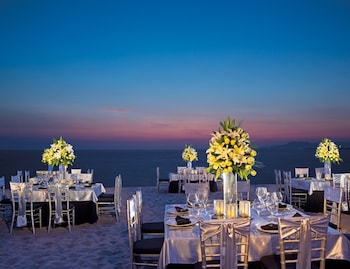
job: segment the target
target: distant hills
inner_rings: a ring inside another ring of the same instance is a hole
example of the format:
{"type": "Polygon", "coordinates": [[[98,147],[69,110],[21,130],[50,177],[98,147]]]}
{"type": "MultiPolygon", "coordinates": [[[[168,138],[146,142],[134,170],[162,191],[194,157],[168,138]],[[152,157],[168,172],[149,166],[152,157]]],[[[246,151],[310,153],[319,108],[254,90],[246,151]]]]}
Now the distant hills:
{"type": "MultiPolygon", "coordinates": [[[[315,143],[299,141],[293,141],[295,142],[290,142],[286,144],[279,145],[267,147],[265,148],[274,148],[278,149],[283,148],[289,149],[287,148],[300,149],[316,149],[319,143],[320,142],[315,143]]],[[[350,142],[336,142],[336,143],[340,149],[350,149],[350,142]]]]}

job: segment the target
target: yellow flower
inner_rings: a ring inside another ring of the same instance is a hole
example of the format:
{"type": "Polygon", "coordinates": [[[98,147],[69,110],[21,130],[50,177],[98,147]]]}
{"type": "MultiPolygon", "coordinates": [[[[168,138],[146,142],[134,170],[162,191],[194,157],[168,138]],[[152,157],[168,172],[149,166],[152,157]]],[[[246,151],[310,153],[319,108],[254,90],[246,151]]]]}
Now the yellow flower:
{"type": "Polygon", "coordinates": [[[209,165],[207,171],[214,173],[217,179],[221,173],[227,173],[232,172],[247,180],[249,175],[256,176],[256,171],[252,169],[255,164],[255,157],[258,153],[250,147],[249,134],[240,127],[235,125],[235,121],[228,117],[224,122],[220,122],[221,129],[218,131],[212,133],[212,137],[209,141],[209,147],[206,152],[207,154],[207,161],[209,165]]]}

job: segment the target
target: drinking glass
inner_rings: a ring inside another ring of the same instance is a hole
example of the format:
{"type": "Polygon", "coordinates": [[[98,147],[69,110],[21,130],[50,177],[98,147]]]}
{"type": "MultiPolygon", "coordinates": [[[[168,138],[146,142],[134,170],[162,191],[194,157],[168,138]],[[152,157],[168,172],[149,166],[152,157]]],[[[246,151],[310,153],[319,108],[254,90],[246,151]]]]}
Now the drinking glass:
{"type": "Polygon", "coordinates": [[[255,199],[253,202],[253,207],[257,213],[260,218],[261,212],[265,209],[265,205],[258,200],[260,199],[255,199]]]}
{"type": "Polygon", "coordinates": [[[189,194],[188,192],[186,199],[187,197],[187,203],[190,207],[191,210],[190,215],[193,216],[194,216],[194,213],[195,207],[198,202],[198,194],[195,192],[190,192],[189,194]]]}
{"type": "Polygon", "coordinates": [[[205,213],[206,208],[208,200],[208,191],[206,190],[201,190],[197,192],[197,196],[199,207],[199,213],[204,215],[205,213]]]}
{"type": "Polygon", "coordinates": [[[277,193],[275,192],[270,193],[272,194],[268,194],[267,199],[265,203],[266,203],[266,207],[270,213],[270,215],[271,213],[270,218],[274,219],[275,217],[276,219],[276,215],[278,211],[278,204],[277,193]]]}
{"type": "Polygon", "coordinates": [[[267,188],[265,187],[257,187],[256,190],[256,194],[260,202],[260,203],[264,203],[267,193],[267,188]]]}

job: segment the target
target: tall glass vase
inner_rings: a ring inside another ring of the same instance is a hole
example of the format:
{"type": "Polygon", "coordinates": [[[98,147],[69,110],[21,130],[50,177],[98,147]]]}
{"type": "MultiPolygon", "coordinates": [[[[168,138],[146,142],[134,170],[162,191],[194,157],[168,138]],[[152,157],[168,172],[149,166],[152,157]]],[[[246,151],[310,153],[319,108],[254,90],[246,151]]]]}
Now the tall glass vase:
{"type": "Polygon", "coordinates": [[[237,174],[233,174],[232,172],[230,173],[223,173],[222,175],[223,181],[223,185],[224,205],[224,215],[226,218],[227,214],[227,210],[228,204],[237,204],[237,174]]]}
{"type": "Polygon", "coordinates": [[[325,179],[330,179],[332,178],[331,169],[331,162],[329,161],[325,161],[324,164],[324,171],[325,179]]]}
{"type": "Polygon", "coordinates": [[[61,164],[59,164],[59,179],[62,180],[66,179],[67,167],[65,165],[61,164]]]}

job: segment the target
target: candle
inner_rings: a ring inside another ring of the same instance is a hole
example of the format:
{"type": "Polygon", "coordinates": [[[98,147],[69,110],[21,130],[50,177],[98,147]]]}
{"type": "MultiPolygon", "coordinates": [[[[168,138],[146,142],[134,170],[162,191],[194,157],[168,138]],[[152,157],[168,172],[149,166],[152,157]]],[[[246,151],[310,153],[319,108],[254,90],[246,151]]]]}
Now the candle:
{"type": "Polygon", "coordinates": [[[250,207],[251,207],[250,205],[250,201],[241,200],[239,204],[240,214],[241,217],[249,217],[251,216],[250,207]]]}
{"type": "Polygon", "coordinates": [[[238,217],[238,215],[237,204],[227,204],[226,207],[226,218],[234,218],[238,217]]]}
{"type": "Polygon", "coordinates": [[[224,211],[224,200],[214,200],[214,213],[216,216],[220,216],[223,215],[224,211]]]}

